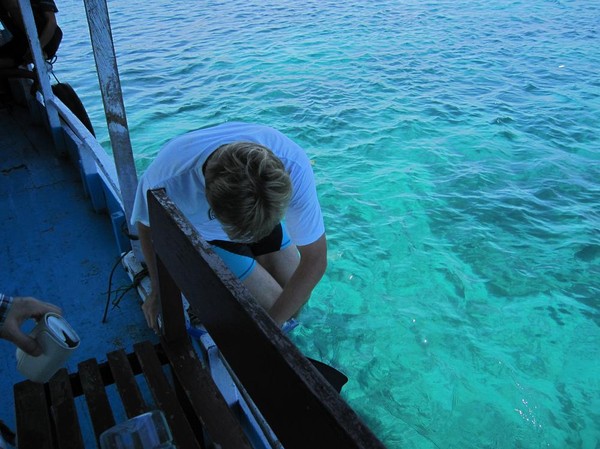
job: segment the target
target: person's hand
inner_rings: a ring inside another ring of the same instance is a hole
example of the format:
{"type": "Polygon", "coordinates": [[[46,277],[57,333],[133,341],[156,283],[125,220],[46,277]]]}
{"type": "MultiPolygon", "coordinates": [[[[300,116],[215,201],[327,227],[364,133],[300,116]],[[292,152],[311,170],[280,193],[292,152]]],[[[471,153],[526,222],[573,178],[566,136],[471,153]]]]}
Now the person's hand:
{"type": "Polygon", "coordinates": [[[44,302],[32,297],[14,297],[13,301],[0,332],[0,337],[12,342],[23,351],[33,356],[37,356],[41,355],[42,351],[36,340],[23,333],[20,328],[24,321],[31,318],[39,320],[47,313],[52,312],[60,315],[62,313],[60,308],[52,304],[44,302]]]}
{"type": "Polygon", "coordinates": [[[160,303],[158,294],[153,290],[148,296],[142,305],[142,309],[148,325],[156,333],[160,332],[159,331],[158,323],[157,319],[160,309],[160,303]]]}

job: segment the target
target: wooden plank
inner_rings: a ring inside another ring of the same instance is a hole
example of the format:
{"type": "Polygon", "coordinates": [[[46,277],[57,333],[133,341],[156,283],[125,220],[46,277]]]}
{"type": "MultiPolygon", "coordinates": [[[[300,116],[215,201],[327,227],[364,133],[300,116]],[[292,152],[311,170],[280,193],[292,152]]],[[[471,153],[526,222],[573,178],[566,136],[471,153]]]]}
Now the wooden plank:
{"type": "MultiPolygon", "coordinates": [[[[121,196],[129,233],[136,234],[136,229],[130,222],[137,185],[137,176],[123,98],[112,34],[108,8],[106,0],[84,0],[92,46],[105,113],[120,189],[121,196]]],[[[132,246],[137,259],[142,260],[139,243],[132,246]]]]}
{"type": "Polygon", "coordinates": [[[17,439],[20,449],[54,449],[51,424],[44,385],[29,381],[25,381],[15,384],[13,388],[15,401],[17,439]]]}
{"type": "Polygon", "coordinates": [[[116,424],[106,392],[103,380],[97,363],[95,359],[90,359],[78,364],[79,377],[88,407],[96,438],[99,443],[100,434],[116,424]]]}
{"type": "Polygon", "coordinates": [[[131,418],[146,412],[150,411],[144,400],[138,385],[135,379],[133,370],[126,354],[123,349],[107,353],[107,359],[118,391],[128,418],[131,418]]]}
{"type": "Polygon", "coordinates": [[[171,344],[163,340],[162,346],[178,381],[186,395],[195,413],[200,419],[204,428],[206,429],[212,440],[217,446],[226,449],[250,449],[251,446],[246,437],[238,420],[230,408],[207,370],[203,368],[192,346],[188,341],[171,344]]]}
{"type": "Polygon", "coordinates": [[[163,322],[162,335],[166,341],[175,341],[187,337],[183,307],[181,296],[181,292],[175,283],[159,257],[157,257],[156,262],[161,302],[161,314],[163,322]],[[167,303],[168,307],[164,307],[167,303]]]}
{"type": "Polygon", "coordinates": [[[84,447],[72,391],[69,378],[67,371],[63,368],[56,373],[49,382],[49,390],[51,402],[51,411],[57,437],[58,445],[59,449],[80,449],[84,447]]]}
{"type": "Polygon", "coordinates": [[[163,411],[171,429],[174,441],[177,447],[193,449],[200,449],[200,445],[196,439],[193,431],[178,401],[177,396],[172,386],[167,379],[154,348],[148,341],[134,345],[134,350],[140,362],[150,390],[159,409],[163,411]]]}
{"type": "Polygon", "coordinates": [[[382,444],[356,414],[335,391],[256,303],[249,292],[202,239],[196,230],[168,198],[164,190],[148,191],[151,229],[155,251],[162,261],[240,380],[285,448],[328,447],[361,448],[383,448],[382,444]]]}

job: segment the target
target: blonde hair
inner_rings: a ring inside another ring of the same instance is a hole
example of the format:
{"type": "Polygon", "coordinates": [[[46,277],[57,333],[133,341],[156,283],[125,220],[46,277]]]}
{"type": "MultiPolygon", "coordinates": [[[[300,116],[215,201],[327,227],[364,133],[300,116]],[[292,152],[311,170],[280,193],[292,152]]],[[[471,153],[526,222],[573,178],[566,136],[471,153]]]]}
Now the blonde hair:
{"type": "Polygon", "coordinates": [[[280,159],[275,156],[272,151],[262,145],[250,142],[236,142],[221,146],[208,158],[205,168],[206,197],[216,217],[221,223],[228,236],[234,241],[247,242],[255,242],[269,235],[278,223],[282,220],[291,199],[292,189],[290,177],[280,159]]]}

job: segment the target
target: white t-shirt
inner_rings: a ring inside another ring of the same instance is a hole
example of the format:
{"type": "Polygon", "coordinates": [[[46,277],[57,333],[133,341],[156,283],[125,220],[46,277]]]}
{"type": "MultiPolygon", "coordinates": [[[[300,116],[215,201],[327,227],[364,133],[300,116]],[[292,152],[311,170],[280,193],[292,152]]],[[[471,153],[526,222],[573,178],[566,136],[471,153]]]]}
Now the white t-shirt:
{"type": "Polygon", "coordinates": [[[270,149],[282,162],[290,175],[293,190],[290,204],[284,219],[291,239],[298,246],[311,244],[324,234],[323,218],[317,196],[313,173],[310,162],[303,149],[280,132],[272,128],[261,125],[232,122],[209,128],[189,132],[170,141],[163,147],[139,181],[131,219],[132,224],[141,223],[149,227],[149,218],[146,194],[149,189],[164,188],[171,199],[196,228],[205,240],[229,240],[220,223],[212,214],[205,195],[205,182],[202,167],[207,158],[221,145],[239,141],[246,141],[258,143],[270,149]]]}

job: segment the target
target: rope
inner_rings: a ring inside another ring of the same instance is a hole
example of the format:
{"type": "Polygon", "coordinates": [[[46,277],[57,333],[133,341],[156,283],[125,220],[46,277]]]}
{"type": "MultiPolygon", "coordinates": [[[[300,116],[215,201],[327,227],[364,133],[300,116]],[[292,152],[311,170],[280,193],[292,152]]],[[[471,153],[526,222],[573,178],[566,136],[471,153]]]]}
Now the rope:
{"type": "Polygon", "coordinates": [[[113,292],[112,287],[112,279],[115,269],[127,253],[125,253],[119,257],[112,270],[109,278],[109,282],[107,294],[107,301],[105,307],[102,323],[106,322],[110,300],[112,293],[119,294],[112,301],[113,309],[117,308],[125,294],[132,290],[137,288],[141,282],[148,274],[148,269],[145,267],[135,275],[131,284],[117,288],[113,292]]]}

